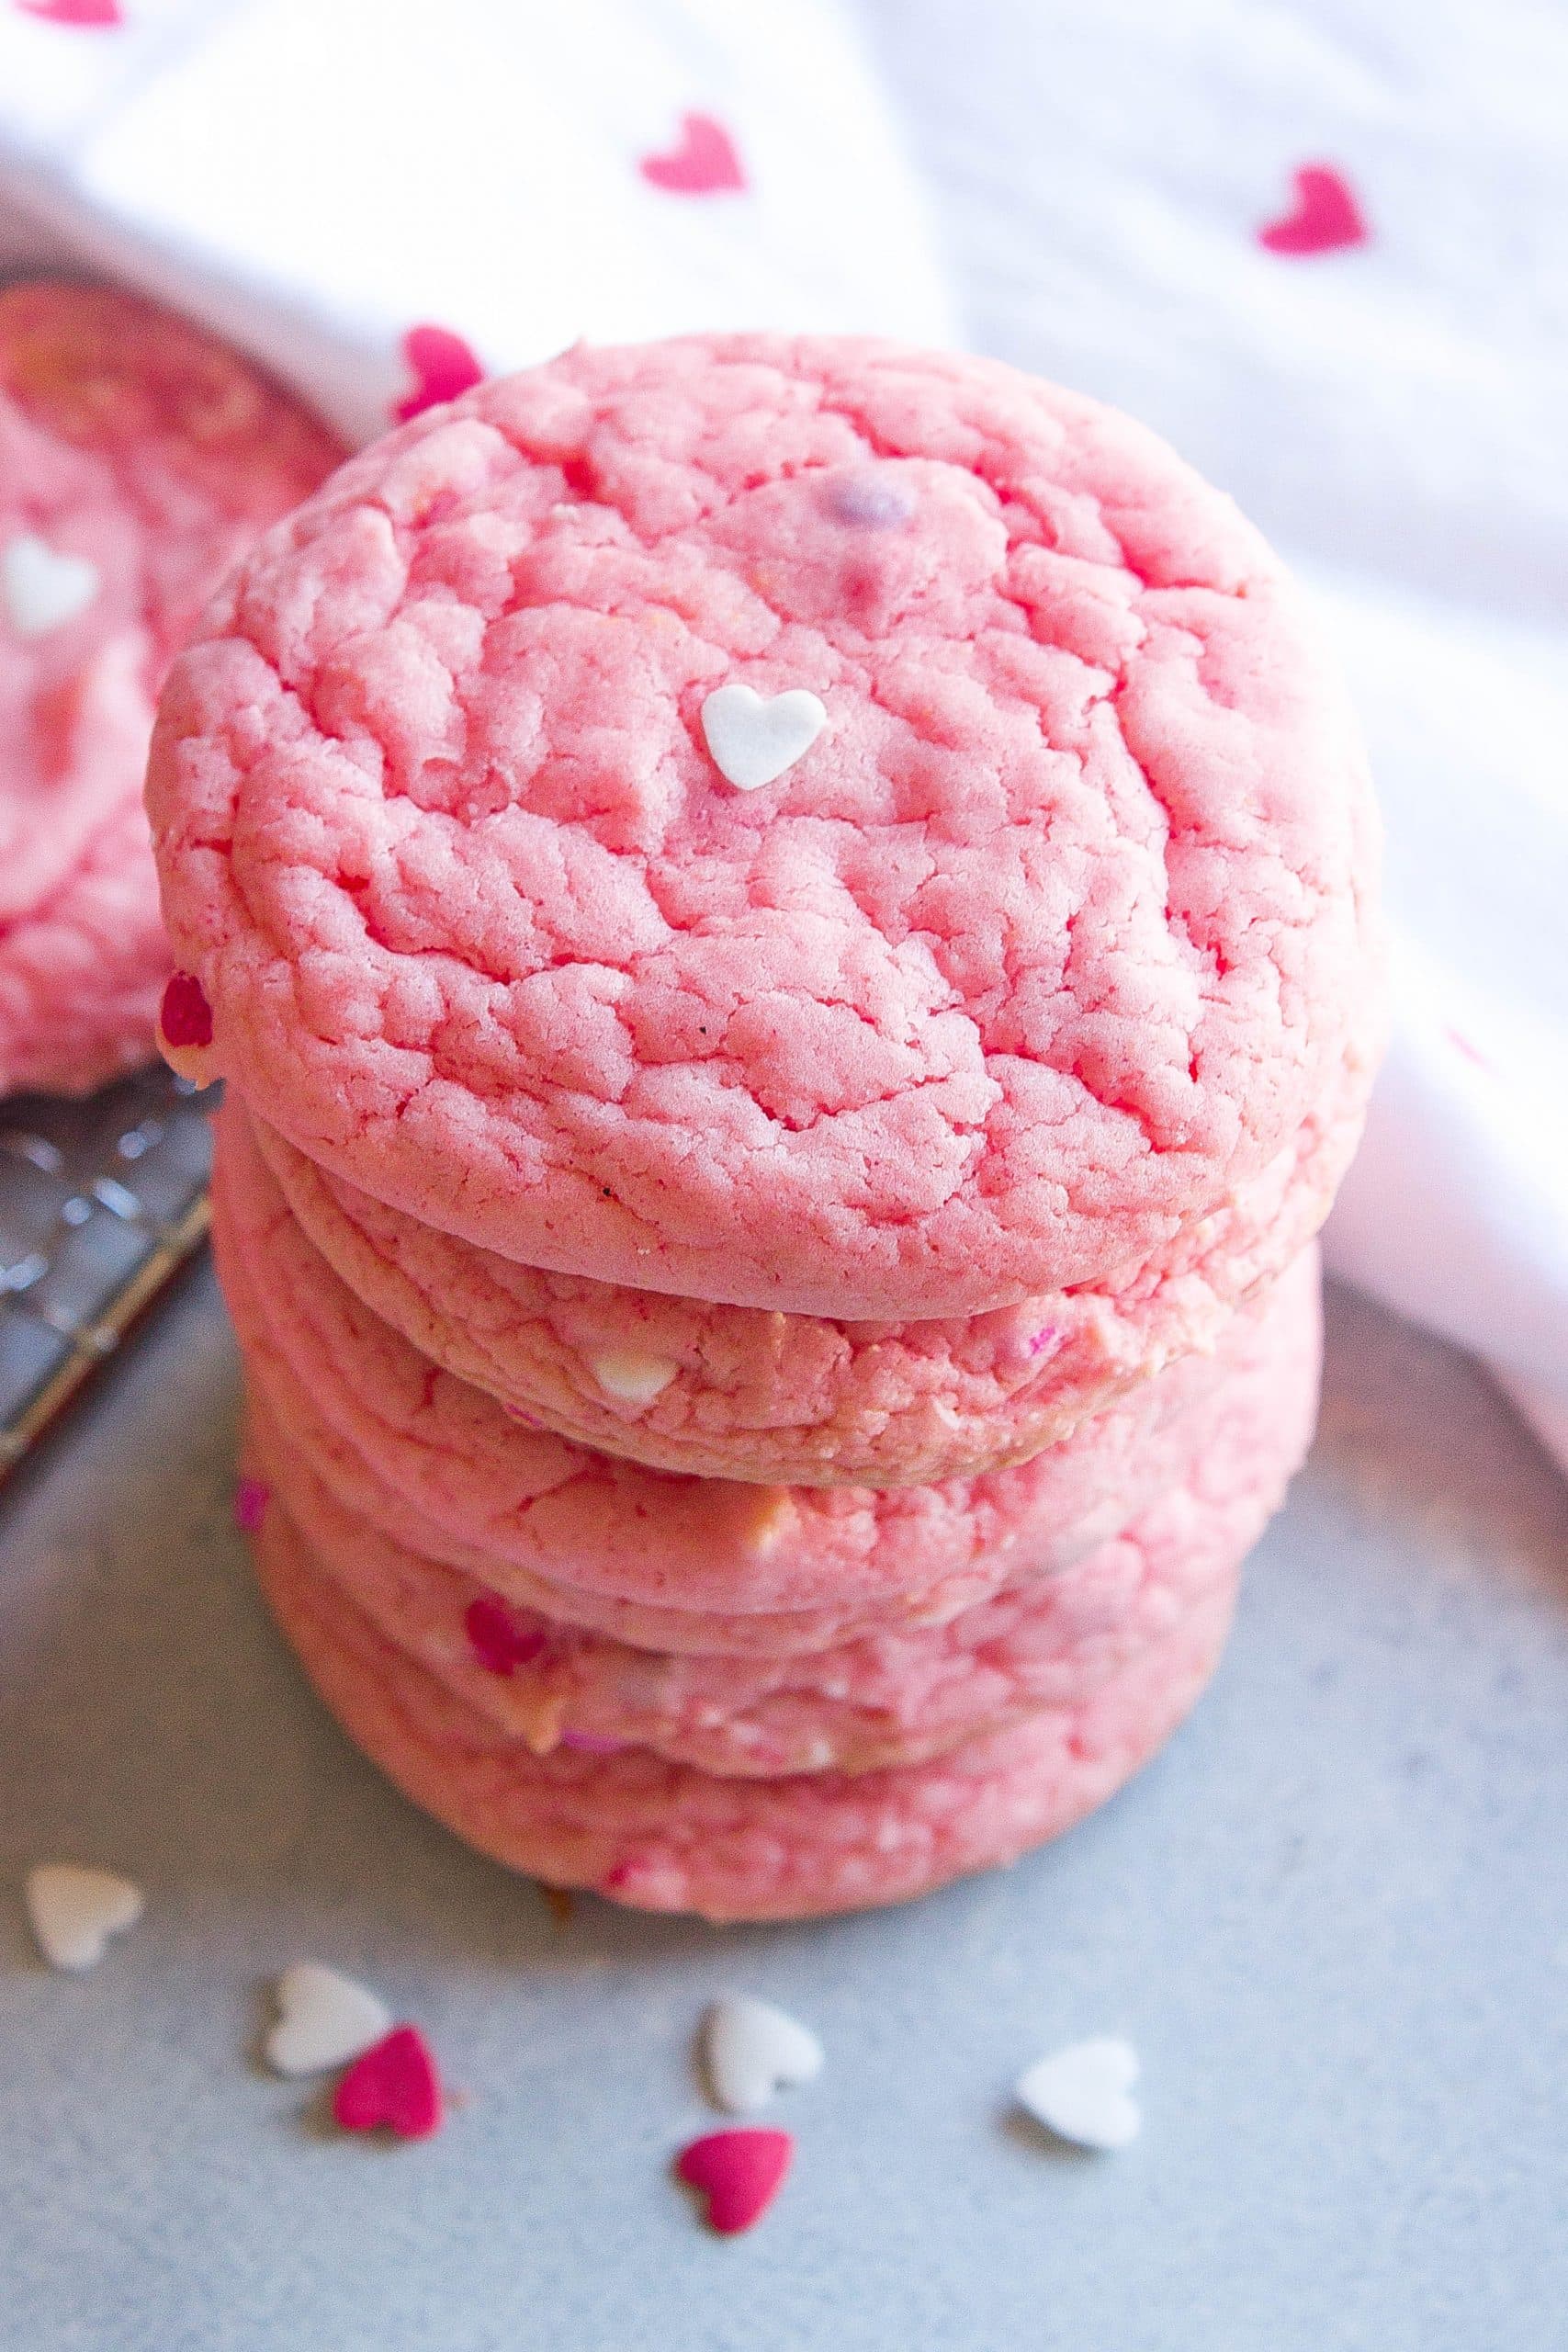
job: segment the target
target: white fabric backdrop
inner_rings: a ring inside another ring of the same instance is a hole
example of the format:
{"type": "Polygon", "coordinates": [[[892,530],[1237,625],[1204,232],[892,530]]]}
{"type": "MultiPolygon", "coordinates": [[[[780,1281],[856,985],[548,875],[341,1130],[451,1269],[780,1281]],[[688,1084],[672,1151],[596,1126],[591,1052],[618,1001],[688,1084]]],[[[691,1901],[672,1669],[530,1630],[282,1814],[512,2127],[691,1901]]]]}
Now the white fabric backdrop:
{"type": "Polygon", "coordinates": [[[0,257],[79,256],[180,301],[289,375],[354,436],[373,433],[417,391],[409,330],[447,367],[522,365],[571,341],[736,324],[863,329],[987,348],[1134,409],[1237,496],[1316,586],[1357,689],[1390,822],[1397,1027],[1366,1146],[1330,1227],[1331,1262],[1387,1301],[1479,1350],[1568,1469],[1568,17],[1550,0],[1106,0],[1091,10],[1059,0],[584,0],[546,8],[517,0],[0,0],[0,257]],[[1294,175],[1332,175],[1317,215],[1301,213],[1294,175]]]}
{"type": "Polygon", "coordinates": [[[1329,1263],[1394,1306],[1481,1351],[1568,1469],[1568,12],[1551,0],[1100,0],[1089,9],[1061,0],[854,0],[933,198],[965,340],[1134,409],[1235,494],[1315,586],[1351,675],[1388,820],[1396,1024],[1367,1141],[1329,1228],[1329,1263]],[[1366,242],[1313,254],[1280,254],[1259,233],[1291,213],[1294,172],[1327,165],[1351,192],[1366,242]]]}
{"type": "Polygon", "coordinates": [[[291,377],[354,438],[378,433],[408,387],[402,337],[423,322],[459,334],[490,372],[531,363],[581,337],[629,339],[692,328],[768,324],[952,339],[953,318],[919,198],[851,26],[830,0],[794,0],[777,14],[745,0],[103,0],[123,21],[96,27],[55,23],[0,0],[0,192],[81,254],[187,307],[291,377]],[[681,133],[690,115],[705,125],[694,147],[681,133]]]}

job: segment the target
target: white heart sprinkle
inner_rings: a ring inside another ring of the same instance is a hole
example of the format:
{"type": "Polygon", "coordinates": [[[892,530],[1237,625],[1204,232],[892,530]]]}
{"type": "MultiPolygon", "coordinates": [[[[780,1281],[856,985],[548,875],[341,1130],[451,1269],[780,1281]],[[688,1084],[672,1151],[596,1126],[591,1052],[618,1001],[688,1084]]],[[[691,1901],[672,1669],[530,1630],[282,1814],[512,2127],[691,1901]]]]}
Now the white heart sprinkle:
{"type": "Polygon", "coordinates": [[[109,1938],[131,1926],[141,1917],[145,1900],[141,1889],[118,1874],[100,1869],[66,1863],[39,1864],[29,1871],[25,1886],[25,1901],[33,1931],[43,1957],[56,1969],[82,1972],[94,1966],[103,1958],[109,1938]]]}
{"type": "Polygon", "coordinates": [[[1139,2074],[1139,2061],[1131,2044],[1117,2037],[1096,2037],[1064,2048],[1033,2064],[1020,2079],[1015,2088],[1019,2102],[1059,2138],[1099,2152],[1124,2148],[1140,2133],[1142,2112],[1129,2093],[1139,2074]]]}
{"type": "Polygon", "coordinates": [[[26,532],[9,541],[0,554],[0,585],[14,629],[23,638],[39,637],[85,610],[98,595],[102,581],[96,566],[85,558],[53,550],[38,536],[26,532]]]}
{"type": "Polygon", "coordinates": [[[711,692],[702,706],[702,725],[711,757],[728,781],[741,790],[753,790],[773,782],[805,753],[826,726],[829,713],[818,696],[805,689],[793,689],[766,699],[749,686],[737,682],[711,692]]]}
{"type": "Polygon", "coordinates": [[[354,1980],[323,1964],[309,1962],[293,1964],[277,1978],[274,1992],[279,2018],[265,2038],[265,2052],[268,2064],[281,2075],[299,2076],[321,2073],[348,2063],[388,2035],[393,2022],[390,2011],[378,1996],[354,1980]]]}
{"type": "Polygon", "coordinates": [[[589,1367],[600,1387],[610,1396],[640,1406],[650,1403],[672,1382],[681,1367],[673,1361],[648,1356],[632,1351],[608,1350],[589,1356],[589,1367]]]}
{"type": "Polygon", "coordinates": [[[704,2024],[703,2065],[716,2105],[731,2113],[750,2113],[763,2108],[779,2089],[807,2084],[821,2071],[825,2054],[819,2037],[775,2006],[748,1996],[723,1999],[710,2007],[704,2024]]]}

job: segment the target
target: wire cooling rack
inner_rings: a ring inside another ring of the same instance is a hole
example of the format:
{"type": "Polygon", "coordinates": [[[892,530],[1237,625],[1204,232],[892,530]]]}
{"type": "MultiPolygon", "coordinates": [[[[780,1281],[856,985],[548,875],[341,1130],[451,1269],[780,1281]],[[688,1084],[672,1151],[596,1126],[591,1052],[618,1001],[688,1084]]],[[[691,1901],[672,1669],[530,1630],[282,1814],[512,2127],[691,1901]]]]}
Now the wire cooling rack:
{"type": "Polygon", "coordinates": [[[212,1095],[202,1096],[162,1067],[126,1080],[83,1102],[20,1095],[0,1103],[0,1483],[95,1370],[118,1348],[133,1324],[200,1244],[207,1231],[212,1095]]]}

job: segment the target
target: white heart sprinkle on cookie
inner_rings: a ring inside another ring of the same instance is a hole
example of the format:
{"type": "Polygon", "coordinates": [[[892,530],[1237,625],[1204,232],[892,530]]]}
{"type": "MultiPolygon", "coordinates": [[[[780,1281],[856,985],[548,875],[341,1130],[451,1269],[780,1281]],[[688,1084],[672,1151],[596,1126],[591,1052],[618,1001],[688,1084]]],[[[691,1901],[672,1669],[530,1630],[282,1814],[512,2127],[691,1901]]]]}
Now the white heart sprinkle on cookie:
{"type": "Polygon", "coordinates": [[[1078,2146],[1098,2151],[1115,2151],[1126,2146],[1140,2133],[1142,2112],[1129,2093],[1140,2072],[1136,2052],[1126,2041],[1114,2037],[1097,2037],[1064,2048],[1032,2065],[1016,2084],[1016,2096],[1021,2105],[1058,2137],[1078,2146]]]}
{"type": "Polygon", "coordinates": [[[652,1402],[676,1377],[680,1368],[678,1363],[622,1350],[606,1350],[589,1357],[589,1367],[598,1385],[608,1396],[640,1407],[652,1402]]]}
{"type": "Polygon", "coordinates": [[[709,752],[724,777],[739,790],[752,791],[775,780],[808,750],[827,724],[828,712],[818,695],[805,689],[793,689],[766,699],[744,684],[730,684],[708,695],[702,707],[702,724],[709,752]]]}
{"type": "Polygon", "coordinates": [[[347,2064],[385,2038],[392,2025],[391,2013],[378,1996],[365,1987],[324,1964],[309,1962],[293,1964],[277,1978],[274,1992],[279,2017],[265,2039],[265,2052],[267,2063],[277,2074],[291,2077],[318,2074],[347,2064]]]}
{"type": "Polygon", "coordinates": [[[24,1900],[41,1955],[56,1969],[79,1972],[93,1968],[103,1957],[110,1938],[134,1925],[145,1909],[142,1890],[118,1874],[100,1869],[66,1863],[35,1865],[27,1877],[24,1900]]]}
{"type": "Polygon", "coordinates": [[[38,536],[26,532],[10,540],[0,553],[0,588],[12,626],[21,638],[40,637],[83,612],[99,594],[102,581],[96,566],[86,559],[53,550],[38,536]]]}
{"type": "Polygon", "coordinates": [[[819,2037],[775,2006],[749,1996],[717,2001],[707,2012],[703,2030],[703,2066],[716,2103],[728,2112],[742,2114],[759,2110],[781,2089],[807,2084],[821,2071],[825,2054],[819,2037]]]}

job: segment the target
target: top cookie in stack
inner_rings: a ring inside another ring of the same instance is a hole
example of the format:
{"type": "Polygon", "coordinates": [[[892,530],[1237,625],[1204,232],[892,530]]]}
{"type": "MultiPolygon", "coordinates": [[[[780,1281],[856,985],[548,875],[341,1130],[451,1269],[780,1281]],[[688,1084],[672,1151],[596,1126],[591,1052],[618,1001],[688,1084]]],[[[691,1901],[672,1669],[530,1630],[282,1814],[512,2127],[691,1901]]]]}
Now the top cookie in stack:
{"type": "Polygon", "coordinates": [[[431,413],[349,465],[257,550],[175,668],[162,709],[148,791],[175,955],[192,977],[176,1059],[243,1091],[290,1201],[327,1256],[429,1352],[556,1429],[658,1465],[734,1477],[895,1483],[1024,1457],[1173,1355],[1211,1343],[1235,1300],[1300,1253],[1349,1157],[1370,1073],[1368,901],[1376,836],[1355,729],[1279,562],[1235,509],[1133,423],[998,365],[863,342],[728,337],[571,355],[431,413]]]}

